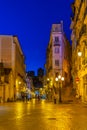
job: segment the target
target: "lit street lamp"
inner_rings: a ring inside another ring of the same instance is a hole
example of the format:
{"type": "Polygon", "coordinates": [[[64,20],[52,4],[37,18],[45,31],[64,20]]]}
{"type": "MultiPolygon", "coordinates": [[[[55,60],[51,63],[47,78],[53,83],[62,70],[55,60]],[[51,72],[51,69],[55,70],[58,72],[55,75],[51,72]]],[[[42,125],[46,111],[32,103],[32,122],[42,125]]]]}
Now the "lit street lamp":
{"type": "Polygon", "coordinates": [[[80,51],[78,51],[78,56],[81,57],[82,56],[82,52],[80,51]]]}
{"type": "Polygon", "coordinates": [[[55,79],[56,83],[58,80],[57,76],[55,79]]]}
{"type": "MultiPolygon", "coordinates": [[[[62,76],[60,74],[59,76],[55,78],[56,84],[58,83],[59,96],[59,103],[63,102],[62,101],[61,93],[62,85],[63,80],[64,82],[64,77],[60,77],[62,76]]],[[[57,92],[57,89],[54,91],[57,92]]],[[[56,102],[55,100],[54,102],[56,102]]]]}
{"type": "Polygon", "coordinates": [[[82,53],[79,49],[78,53],[79,61],[79,69],[81,69],[81,58],[80,58],[82,55],[82,53]]]}
{"type": "Polygon", "coordinates": [[[54,104],[56,104],[57,96],[58,83],[58,77],[55,78],[56,83],[56,87],[54,87],[54,104]]]}
{"type": "Polygon", "coordinates": [[[48,83],[49,82],[49,78],[47,78],[48,83]]]}
{"type": "MultiPolygon", "coordinates": [[[[77,71],[76,75],[75,79],[76,78],[75,80],[77,88],[76,86],[76,94],[78,98],[80,94],[79,93],[79,88],[80,84],[79,83],[80,79],[80,75],[78,75],[79,73],[77,71]]],[[[82,53],[79,49],[78,52],[78,71],[80,71],[81,67],[81,59],[82,53]]]]}
{"type": "Polygon", "coordinates": [[[61,93],[62,87],[62,82],[64,81],[64,77],[63,76],[62,78],[60,74],[58,77],[59,81],[58,79],[59,83],[59,103],[63,102],[62,101],[61,93]]]}
{"type": "Polygon", "coordinates": [[[50,100],[50,85],[49,87],[50,83],[50,79],[48,77],[47,79],[47,91],[46,95],[48,100],[50,100]]]}

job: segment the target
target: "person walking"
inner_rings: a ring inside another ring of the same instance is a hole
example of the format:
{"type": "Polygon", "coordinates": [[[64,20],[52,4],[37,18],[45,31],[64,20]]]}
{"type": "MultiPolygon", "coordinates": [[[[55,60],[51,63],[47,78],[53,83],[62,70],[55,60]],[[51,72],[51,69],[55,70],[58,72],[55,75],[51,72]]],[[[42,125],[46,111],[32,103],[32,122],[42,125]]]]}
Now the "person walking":
{"type": "Polygon", "coordinates": [[[56,104],[57,96],[58,95],[54,93],[54,104],[56,104]]]}
{"type": "Polygon", "coordinates": [[[38,102],[40,99],[40,95],[38,93],[38,102]]]}

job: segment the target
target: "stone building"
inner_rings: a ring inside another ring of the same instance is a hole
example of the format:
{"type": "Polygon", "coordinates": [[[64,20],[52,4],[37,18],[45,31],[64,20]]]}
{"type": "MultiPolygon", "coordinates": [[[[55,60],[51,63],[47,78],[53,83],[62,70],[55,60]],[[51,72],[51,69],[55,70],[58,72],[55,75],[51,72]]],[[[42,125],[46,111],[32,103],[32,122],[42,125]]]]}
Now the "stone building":
{"type": "Polygon", "coordinates": [[[53,24],[52,27],[51,31],[50,38],[46,53],[46,62],[45,66],[46,70],[46,75],[47,83],[49,87],[49,91],[52,91],[53,86],[56,86],[57,88],[58,85],[56,81],[55,81],[58,76],[61,75],[61,77],[65,77],[64,78],[63,86],[66,86],[69,82],[70,84],[71,73],[70,75],[71,63],[71,49],[70,44],[67,39],[64,32],[63,27],[63,21],[62,21],[58,24],[53,24]]]}
{"type": "Polygon", "coordinates": [[[15,100],[21,96],[21,91],[23,91],[24,90],[26,85],[25,82],[25,70],[24,55],[19,42],[17,36],[1,35],[0,38],[0,100],[4,101],[4,102],[8,100],[12,100],[11,101],[15,100]],[[2,72],[3,70],[3,74],[2,72]]]}
{"type": "Polygon", "coordinates": [[[75,0],[73,4],[72,2],[72,10],[73,14],[72,12],[71,22],[71,26],[70,26],[72,30],[71,38],[72,42],[72,72],[73,82],[73,86],[76,90],[77,97],[81,97],[81,98],[83,102],[87,101],[87,0],[75,0]]]}

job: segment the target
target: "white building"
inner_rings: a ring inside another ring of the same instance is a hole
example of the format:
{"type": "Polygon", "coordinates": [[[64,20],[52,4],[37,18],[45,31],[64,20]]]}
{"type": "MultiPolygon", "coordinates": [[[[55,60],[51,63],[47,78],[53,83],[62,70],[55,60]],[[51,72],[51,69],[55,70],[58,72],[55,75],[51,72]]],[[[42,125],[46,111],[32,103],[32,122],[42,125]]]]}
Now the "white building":
{"type": "Polygon", "coordinates": [[[48,79],[49,77],[52,81],[53,82],[55,81],[55,77],[59,75],[64,76],[65,80],[65,82],[70,82],[70,75],[71,77],[70,72],[71,62],[70,57],[71,59],[71,50],[70,45],[67,39],[63,30],[63,23],[61,20],[61,23],[57,24],[53,24],[52,27],[51,32],[50,39],[47,49],[46,65],[46,74],[48,79]]]}
{"type": "MultiPolygon", "coordinates": [[[[58,87],[58,85],[56,81],[55,81],[58,76],[60,75],[65,79],[62,86],[64,86],[70,83],[71,73],[70,75],[71,63],[71,49],[70,44],[67,39],[64,32],[63,27],[63,23],[61,20],[61,22],[57,24],[53,24],[52,27],[50,37],[49,43],[47,48],[46,57],[46,62],[45,66],[46,70],[46,76],[48,89],[48,93],[49,93],[53,94],[50,92],[52,91],[54,86],[58,87]]],[[[51,96],[52,98],[52,94],[51,96]]]]}

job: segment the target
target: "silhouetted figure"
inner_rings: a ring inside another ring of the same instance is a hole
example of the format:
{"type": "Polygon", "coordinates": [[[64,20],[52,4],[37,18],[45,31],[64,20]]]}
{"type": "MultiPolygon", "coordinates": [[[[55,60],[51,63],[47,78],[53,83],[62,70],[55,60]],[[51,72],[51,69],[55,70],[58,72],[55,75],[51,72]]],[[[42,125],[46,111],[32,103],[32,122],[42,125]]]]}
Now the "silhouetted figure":
{"type": "Polygon", "coordinates": [[[54,94],[54,104],[56,104],[57,96],[57,94],[54,94]]]}
{"type": "Polygon", "coordinates": [[[40,100],[40,95],[38,95],[38,100],[40,100]]]}
{"type": "Polygon", "coordinates": [[[22,100],[24,103],[25,98],[25,94],[23,93],[21,93],[22,100]]]}

